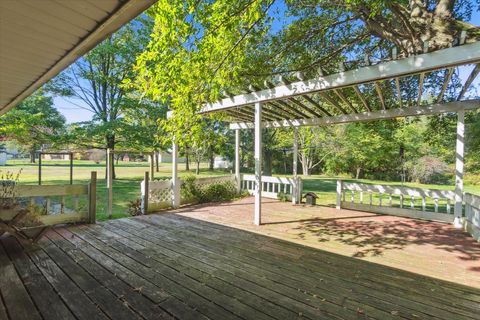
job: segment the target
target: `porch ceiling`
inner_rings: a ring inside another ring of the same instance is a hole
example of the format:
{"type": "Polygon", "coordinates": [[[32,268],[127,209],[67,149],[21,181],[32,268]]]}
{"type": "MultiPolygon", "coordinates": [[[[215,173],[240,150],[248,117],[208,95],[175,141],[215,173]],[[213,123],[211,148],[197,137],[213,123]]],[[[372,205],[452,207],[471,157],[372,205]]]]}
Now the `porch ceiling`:
{"type": "Polygon", "coordinates": [[[45,0],[40,1],[24,0],[0,0],[0,114],[4,113],[13,107],[113,32],[148,8],[156,0],[105,0],[99,1],[93,0],[71,1],[45,0]]]}
{"type": "MultiPolygon", "coordinates": [[[[231,124],[231,129],[246,128],[253,128],[255,103],[263,103],[262,114],[264,127],[278,127],[316,125],[390,118],[415,115],[440,113],[468,109],[480,108],[480,100],[465,100],[471,90],[472,85],[480,70],[480,41],[397,60],[393,59],[388,61],[327,75],[321,75],[314,79],[304,80],[301,74],[296,74],[296,82],[281,77],[277,78],[276,83],[265,81],[264,88],[250,87],[244,94],[222,98],[219,102],[205,104],[200,113],[222,112],[231,124]],[[457,68],[460,73],[468,74],[466,81],[461,84],[452,76],[457,68]],[[445,92],[449,93],[447,100],[445,92]]],[[[476,93],[473,98],[479,98],[480,94],[476,93]]]]}

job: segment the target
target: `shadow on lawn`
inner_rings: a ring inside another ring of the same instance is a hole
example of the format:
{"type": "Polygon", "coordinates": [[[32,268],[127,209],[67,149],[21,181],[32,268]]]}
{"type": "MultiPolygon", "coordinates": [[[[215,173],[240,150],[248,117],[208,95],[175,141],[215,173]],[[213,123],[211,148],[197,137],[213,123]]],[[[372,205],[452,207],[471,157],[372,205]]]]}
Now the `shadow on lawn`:
{"type": "MultiPolygon", "coordinates": [[[[351,219],[347,221],[343,218],[336,219],[304,221],[295,229],[303,231],[298,235],[301,239],[313,236],[317,237],[319,242],[335,241],[355,247],[359,250],[352,256],[357,257],[375,256],[382,255],[384,251],[403,248],[410,244],[420,245],[424,244],[433,245],[446,251],[460,254],[458,259],[480,261],[480,247],[473,238],[468,237],[460,230],[454,229],[447,225],[434,222],[410,219],[402,221],[397,220],[387,221],[358,220],[351,219]]],[[[474,267],[475,271],[480,271],[480,267],[474,267]]]]}

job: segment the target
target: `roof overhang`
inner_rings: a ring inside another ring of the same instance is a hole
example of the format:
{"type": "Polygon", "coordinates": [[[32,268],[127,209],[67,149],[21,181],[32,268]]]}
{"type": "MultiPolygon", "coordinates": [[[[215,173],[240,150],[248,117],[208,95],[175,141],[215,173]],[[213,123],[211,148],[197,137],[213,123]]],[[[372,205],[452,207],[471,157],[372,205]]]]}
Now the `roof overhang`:
{"type": "Polygon", "coordinates": [[[63,1],[45,0],[41,1],[21,0],[12,1],[0,0],[0,115],[8,111],[108,36],[152,5],[157,0],[111,0],[97,1],[93,0],[73,1],[63,1]]]}

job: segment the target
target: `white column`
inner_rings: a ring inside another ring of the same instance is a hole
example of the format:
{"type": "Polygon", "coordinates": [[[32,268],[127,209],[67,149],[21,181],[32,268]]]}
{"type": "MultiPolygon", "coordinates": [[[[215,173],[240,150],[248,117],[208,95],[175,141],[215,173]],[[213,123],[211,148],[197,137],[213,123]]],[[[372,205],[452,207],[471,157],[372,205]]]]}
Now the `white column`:
{"type": "Polygon", "coordinates": [[[108,148],[107,149],[106,167],[107,173],[107,212],[108,218],[112,218],[113,204],[113,163],[114,159],[113,158],[114,154],[112,150],[108,148]]]}
{"type": "Polygon", "coordinates": [[[239,194],[241,190],[241,185],[240,166],[240,130],[236,128],[235,133],[235,175],[237,190],[239,194]]]}
{"type": "Polygon", "coordinates": [[[292,163],[293,169],[293,177],[294,183],[292,193],[292,204],[296,204],[299,203],[298,194],[299,194],[298,189],[298,175],[297,171],[298,165],[298,128],[294,126],[293,139],[293,165],[292,163]]]}
{"type": "Polygon", "coordinates": [[[172,207],[176,208],[180,206],[180,182],[178,178],[178,143],[177,143],[175,138],[173,139],[172,150],[172,207]]]}
{"type": "Polygon", "coordinates": [[[262,118],[262,105],[259,103],[255,103],[255,140],[254,144],[255,172],[255,201],[254,220],[254,224],[259,225],[261,224],[261,200],[262,178],[261,180],[262,172],[262,124],[261,126],[262,118]]]}
{"type": "Polygon", "coordinates": [[[463,185],[464,161],[464,139],[465,137],[464,122],[465,110],[457,111],[457,124],[456,147],[455,176],[455,198],[454,217],[455,215],[454,223],[455,227],[460,228],[462,227],[462,207],[464,186],[463,185]]]}

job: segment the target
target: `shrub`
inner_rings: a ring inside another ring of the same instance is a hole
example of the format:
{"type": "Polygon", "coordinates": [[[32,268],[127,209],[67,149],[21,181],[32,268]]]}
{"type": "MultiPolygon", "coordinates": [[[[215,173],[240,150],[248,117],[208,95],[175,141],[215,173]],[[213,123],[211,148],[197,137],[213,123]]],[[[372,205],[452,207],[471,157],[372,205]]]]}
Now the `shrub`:
{"type": "Polygon", "coordinates": [[[128,212],[131,216],[135,216],[142,215],[142,207],[141,200],[139,199],[134,199],[136,200],[129,201],[129,202],[127,205],[128,212]]]}
{"type": "Polygon", "coordinates": [[[445,184],[450,182],[451,177],[451,173],[447,164],[438,158],[426,156],[417,160],[417,162],[412,165],[409,165],[408,168],[410,176],[414,181],[421,183],[428,183],[445,184]]]}
{"type": "Polygon", "coordinates": [[[232,200],[238,196],[236,191],[236,187],[234,183],[230,181],[218,182],[212,183],[205,185],[199,185],[196,181],[196,176],[191,175],[184,178],[181,188],[181,195],[185,202],[196,202],[201,203],[214,202],[218,202],[232,200]]]}

